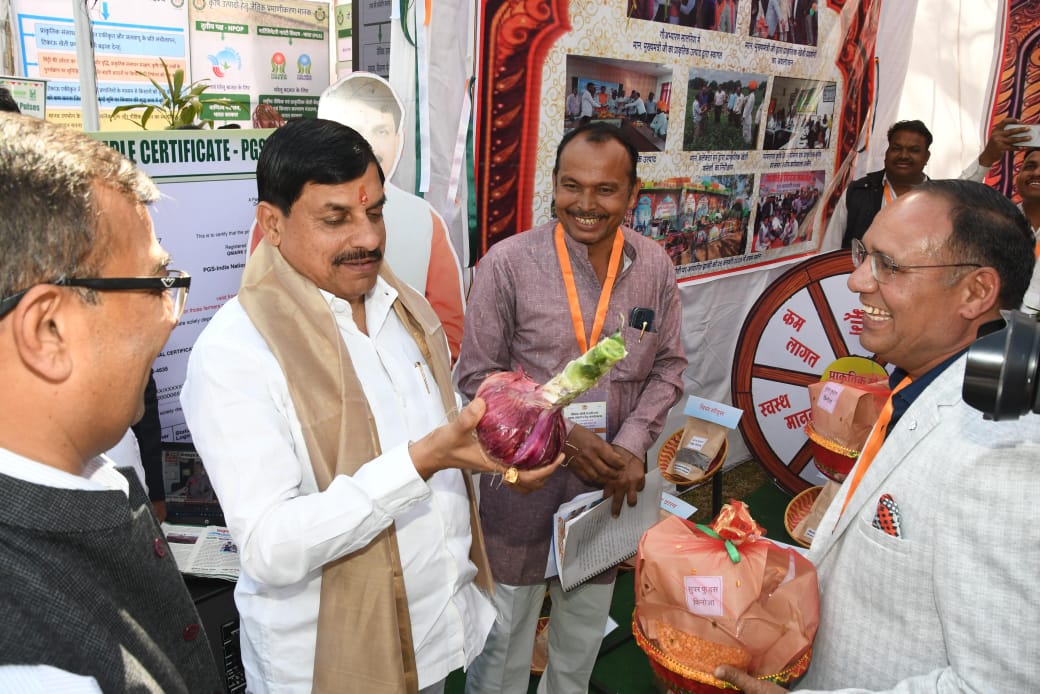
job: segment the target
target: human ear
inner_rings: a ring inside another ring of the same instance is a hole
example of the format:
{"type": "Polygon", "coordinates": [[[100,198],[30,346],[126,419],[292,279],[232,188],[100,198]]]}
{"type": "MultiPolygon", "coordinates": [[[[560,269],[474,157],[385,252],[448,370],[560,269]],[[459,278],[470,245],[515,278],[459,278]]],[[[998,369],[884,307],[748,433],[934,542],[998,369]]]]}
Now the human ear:
{"type": "Polygon", "coordinates": [[[961,314],[965,319],[972,320],[978,318],[1000,307],[999,303],[1001,287],[1000,276],[993,267],[982,267],[971,272],[964,280],[961,314]]]}
{"type": "Polygon", "coordinates": [[[74,362],[70,339],[75,328],[69,310],[71,302],[79,300],[55,285],[39,284],[27,291],[9,317],[17,356],[28,369],[42,379],[51,383],[62,383],[71,376],[74,362]]]}
{"type": "Polygon", "coordinates": [[[272,246],[277,247],[281,244],[281,240],[282,224],[284,223],[284,217],[279,209],[267,201],[262,201],[257,204],[256,213],[256,217],[257,223],[266,241],[272,246]]]}

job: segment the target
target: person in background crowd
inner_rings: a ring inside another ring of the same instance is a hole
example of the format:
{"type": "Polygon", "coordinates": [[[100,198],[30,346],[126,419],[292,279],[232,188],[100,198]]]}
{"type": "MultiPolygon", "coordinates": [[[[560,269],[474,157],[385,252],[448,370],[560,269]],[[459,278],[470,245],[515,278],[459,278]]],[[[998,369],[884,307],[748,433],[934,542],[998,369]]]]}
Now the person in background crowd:
{"type": "MultiPolygon", "coordinates": [[[[817,568],[820,588],[820,619],[809,670],[798,686],[811,691],[932,693],[937,692],[1027,692],[1040,680],[1040,626],[1033,600],[1040,549],[1033,536],[1040,519],[1040,416],[1028,414],[1018,420],[990,421],[962,400],[967,349],[977,337],[1003,325],[1000,312],[1020,305],[1032,268],[1030,233],[1022,213],[994,189],[967,180],[927,181],[882,208],[863,238],[854,240],[848,288],[859,295],[864,311],[862,349],[893,365],[890,421],[879,420],[862,454],[821,521],[808,556],[817,568]]],[[[785,691],[725,665],[715,673],[750,694],[768,694],[785,691]]]]}
{"type": "Polygon", "coordinates": [[[726,103],[726,94],[724,89],[720,85],[714,96],[714,123],[719,124],[721,120],[721,112],[726,103]]]}
{"type": "Polygon", "coordinates": [[[626,116],[633,120],[641,120],[645,117],[646,111],[645,103],[637,90],[632,90],[630,96],[623,106],[623,109],[626,116]]]}
{"type": "Polygon", "coordinates": [[[702,29],[715,30],[716,26],[716,0],[698,0],[697,5],[697,26],[702,29]]]}
{"type": "Polygon", "coordinates": [[[733,0],[720,0],[717,10],[717,30],[722,32],[733,33],[736,27],[737,3],[733,0]]]}
{"type": "MultiPolygon", "coordinates": [[[[1030,225],[1034,241],[1034,256],[1036,260],[1032,279],[1023,299],[1020,310],[1033,315],[1040,313],[1040,148],[1026,148],[1023,153],[1021,166],[1014,177],[1014,187],[1020,198],[1019,209],[1023,211],[1030,225]]],[[[1029,131],[1018,119],[1005,118],[993,128],[983,151],[962,174],[960,178],[983,182],[990,168],[1007,152],[1016,150],[1030,139],[1029,131]]]]}
{"type": "Polygon", "coordinates": [[[754,131],[753,126],[755,118],[755,108],[756,98],[755,91],[749,87],[745,89],[744,100],[742,110],[742,134],[743,138],[746,143],[752,143],[754,131]]]}
{"type": "Polygon", "coordinates": [[[840,238],[840,248],[851,248],[852,240],[862,238],[875,216],[882,208],[927,179],[924,170],[930,156],[929,148],[933,141],[932,134],[921,120],[905,120],[892,124],[887,133],[888,145],[885,154],[883,169],[869,173],[865,176],[852,182],[842,194],[829,222],[822,248],[828,250],[836,249],[840,238]]]}
{"type": "Polygon", "coordinates": [[[664,110],[660,110],[655,116],[650,125],[651,130],[660,138],[665,139],[667,135],[668,121],[668,113],[664,110]]]}
{"type": "Polygon", "coordinates": [[[579,118],[581,111],[581,99],[578,93],[577,87],[575,86],[568,95],[566,99],[566,118],[579,118]]]}
{"type": "Polygon", "coordinates": [[[817,0],[794,0],[794,7],[793,14],[796,32],[795,41],[800,44],[808,46],[816,46],[817,14],[817,0]]]}
{"type": "Polygon", "coordinates": [[[693,128],[691,142],[695,143],[700,138],[703,127],[703,123],[707,109],[707,100],[706,87],[702,87],[700,92],[691,102],[691,117],[693,128]]]}
{"type": "MultiPolygon", "coordinates": [[[[645,455],[659,435],[668,412],[680,396],[687,361],[680,340],[681,307],[672,262],[657,242],[621,225],[627,211],[635,204],[639,188],[636,172],[637,151],[618,128],[600,121],[566,133],[559,146],[553,173],[553,193],[558,220],[497,243],[483,259],[471,292],[469,317],[455,376],[461,393],[472,398],[483,380],[492,373],[520,369],[542,384],[605,335],[621,328],[629,354],[574,406],[603,413],[581,425],[569,422],[565,449],[570,465],[553,473],[544,488],[520,499],[485,477],[481,479],[480,510],[495,584],[496,621],[484,650],[467,673],[467,692],[505,694],[527,691],[536,626],[546,589],[545,573],[554,511],[578,494],[602,487],[616,515],[625,501],[634,506],[645,477],[645,455]],[[637,307],[646,324],[617,326],[617,315],[631,316],[637,307]],[[573,329],[560,330],[561,315],[573,317],[573,329]],[[591,429],[603,429],[603,439],[591,429]]],[[[616,570],[611,570],[565,593],[557,580],[550,581],[549,660],[538,691],[565,694],[586,691],[607,618],[616,570]]]]}
{"type": "Polygon", "coordinates": [[[586,90],[582,93],[581,108],[580,112],[582,123],[587,123],[591,120],[595,113],[597,108],[597,102],[595,96],[595,86],[591,83],[587,83],[586,90]]]}
{"type": "MultiPolygon", "coordinates": [[[[215,314],[194,345],[180,397],[187,424],[239,550],[241,573],[235,591],[240,618],[242,659],[250,692],[357,692],[360,686],[366,693],[439,692],[448,673],[471,662],[481,650],[495,613],[483,590],[491,586],[468,470],[503,473],[504,467],[488,459],[471,433],[485,410],[479,399],[460,412],[450,379],[450,358],[445,334],[427,301],[383,264],[385,181],[372,146],[354,129],[323,119],[300,119],[277,129],[266,141],[257,166],[257,221],[265,237],[246,263],[240,292],[215,314]]],[[[507,476],[506,491],[538,486],[555,468],[507,476]]]]}
{"type": "Polygon", "coordinates": [[[170,259],[156,239],[147,208],[160,194],[148,177],[108,145],[38,118],[0,114],[0,195],[5,209],[0,221],[0,416],[0,692],[86,691],[178,693],[215,692],[223,688],[205,632],[145,493],[133,471],[122,475],[102,453],[112,447],[144,411],[144,394],[154,361],[182,313],[191,278],[169,267],[170,259]]]}
{"type": "Polygon", "coordinates": [[[733,103],[733,120],[739,123],[744,117],[744,102],[748,100],[747,92],[742,90],[738,85],[735,90],[736,94],[736,98],[733,103]]]}
{"type": "Polygon", "coordinates": [[[697,0],[675,0],[678,5],[678,24],[683,26],[692,27],[696,27],[696,15],[695,11],[697,4],[697,0]]]}
{"type": "Polygon", "coordinates": [[[1018,207],[1025,215],[1030,225],[1034,246],[1034,268],[1032,278],[1019,309],[1031,315],[1040,314],[1040,148],[1031,148],[1025,151],[1021,168],[1015,178],[1015,188],[1021,199],[1018,207]]]}
{"type": "Polygon", "coordinates": [[[645,104],[645,113],[644,120],[648,123],[652,122],[658,111],[658,105],[656,101],[654,92],[649,92],[645,104]]]}

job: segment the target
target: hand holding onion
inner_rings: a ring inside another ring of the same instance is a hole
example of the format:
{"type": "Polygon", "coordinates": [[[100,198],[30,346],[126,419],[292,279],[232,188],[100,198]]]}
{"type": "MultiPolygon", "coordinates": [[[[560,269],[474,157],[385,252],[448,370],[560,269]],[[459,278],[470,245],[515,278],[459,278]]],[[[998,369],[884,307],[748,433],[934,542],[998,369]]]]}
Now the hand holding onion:
{"type": "MultiPolygon", "coordinates": [[[[495,373],[487,377],[478,389],[476,397],[487,402],[487,410],[476,427],[477,437],[489,456],[516,470],[536,469],[558,458],[567,438],[564,420],[560,410],[592,386],[628,353],[620,332],[603,339],[580,357],[567,364],[563,371],[542,387],[520,371],[495,373]]],[[[618,468],[621,461],[611,460],[609,467],[618,468]]],[[[610,470],[602,470],[599,474],[606,475],[610,470]]]]}
{"type": "MultiPolygon", "coordinates": [[[[455,420],[434,430],[409,446],[409,454],[419,475],[425,480],[440,470],[455,468],[473,471],[503,474],[507,471],[507,467],[489,457],[482,449],[476,439],[474,430],[477,423],[485,413],[486,405],[482,399],[477,398],[464,408],[455,420]]],[[[518,471],[517,480],[509,486],[516,491],[524,493],[540,488],[564,458],[561,454],[544,467],[532,470],[518,471]]]]}

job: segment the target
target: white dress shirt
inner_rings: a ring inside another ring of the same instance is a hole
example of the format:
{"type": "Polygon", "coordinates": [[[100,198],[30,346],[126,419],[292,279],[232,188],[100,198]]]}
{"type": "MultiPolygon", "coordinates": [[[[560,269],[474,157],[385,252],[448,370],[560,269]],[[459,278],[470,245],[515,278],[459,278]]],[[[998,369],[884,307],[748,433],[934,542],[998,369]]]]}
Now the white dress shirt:
{"type": "Polygon", "coordinates": [[[580,115],[583,117],[590,117],[594,115],[597,105],[592,96],[587,89],[581,93],[581,106],[580,115]]]}
{"type": "MultiPolygon", "coordinates": [[[[180,398],[186,419],[240,552],[242,572],[235,593],[240,616],[242,657],[250,692],[311,692],[322,569],[327,563],[362,548],[391,523],[395,523],[406,588],[420,688],[436,683],[456,668],[468,665],[481,650],[495,617],[490,601],[472,583],[477,570],[468,557],[471,543],[469,508],[463,478],[458,470],[441,471],[425,482],[417,475],[406,445],[446,422],[439,394],[420,351],[391,307],[397,293],[380,279],[365,300],[367,336],[354,325],[350,303],[323,292],[334,316],[373,415],[383,453],[350,476],[338,475],[324,492],[318,492],[301,427],[281,367],[237,300],[230,300],[211,320],[194,346],[180,398]]],[[[345,624],[343,638],[365,639],[345,624]]]]}
{"type": "MultiPolygon", "coordinates": [[[[102,455],[87,462],[80,477],[54,467],[31,460],[0,447],[0,473],[25,482],[53,488],[98,491],[120,490],[128,494],[129,486],[125,477],[117,471],[113,463],[102,455]]],[[[98,694],[102,691],[95,678],[75,674],[52,666],[24,664],[0,666],[0,691],[47,694],[98,694]]]]}

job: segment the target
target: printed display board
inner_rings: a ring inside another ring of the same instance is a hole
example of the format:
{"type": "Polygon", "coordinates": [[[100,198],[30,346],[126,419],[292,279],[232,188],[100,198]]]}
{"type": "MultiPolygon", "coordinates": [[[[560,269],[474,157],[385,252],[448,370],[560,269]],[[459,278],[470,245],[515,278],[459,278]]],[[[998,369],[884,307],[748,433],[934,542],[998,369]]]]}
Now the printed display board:
{"type": "MultiPolygon", "coordinates": [[[[259,103],[274,107],[285,119],[316,116],[318,98],[330,81],[330,3],[304,0],[255,1],[247,0],[171,0],[112,0],[87,4],[93,32],[101,130],[124,130],[136,127],[132,121],[140,117],[140,111],[123,112],[113,119],[111,112],[115,106],[138,103],[159,104],[160,95],[150,80],[166,89],[167,79],[161,59],[172,74],[182,68],[185,85],[204,80],[209,87],[203,95],[203,119],[246,124],[259,103]],[[206,104],[217,99],[232,103],[206,104]]],[[[69,0],[11,0],[19,71],[29,77],[49,79],[47,96],[48,120],[77,128],[82,128],[79,56],[76,51],[76,32],[69,0]]],[[[169,126],[156,111],[147,125],[152,130],[169,126]]]]}
{"type": "Polygon", "coordinates": [[[247,255],[247,246],[256,206],[255,165],[269,130],[240,130],[95,133],[95,137],[122,152],[155,180],[163,196],[150,209],[159,243],[171,254],[173,269],[185,270],[193,277],[185,311],[153,367],[158,390],[160,424],[163,442],[189,443],[191,439],[180,407],[179,396],[192,346],[209,320],[226,301],[237,294],[247,255]]]}
{"type": "Polygon", "coordinates": [[[543,7],[493,0],[484,6],[477,137],[478,246],[481,253],[500,240],[552,218],[552,170],[560,137],[585,122],[604,121],[618,126],[638,149],[639,198],[626,222],[664,247],[674,263],[677,282],[695,282],[795,261],[815,254],[822,239],[823,208],[843,183],[833,180],[837,164],[852,153],[873,85],[865,78],[876,35],[877,3],[872,0],[791,4],[786,12],[758,11],[762,3],[727,0],[694,3],[615,0],[556,0],[543,7]]]}

